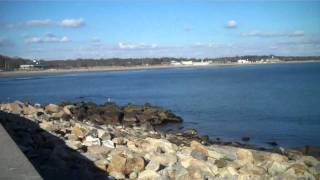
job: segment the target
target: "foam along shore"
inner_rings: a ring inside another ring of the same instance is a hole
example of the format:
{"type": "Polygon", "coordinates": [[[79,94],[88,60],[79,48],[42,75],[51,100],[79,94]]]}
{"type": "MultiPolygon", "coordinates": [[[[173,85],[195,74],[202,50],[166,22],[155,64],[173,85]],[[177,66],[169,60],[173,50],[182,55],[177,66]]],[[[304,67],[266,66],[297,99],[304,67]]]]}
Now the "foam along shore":
{"type": "Polygon", "coordinates": [[[93,179],[196,179],[320,179],[320,162],[312,156],[306,156],[294,151],[289,151],[282,149],[281,153],[276,153],[222,145],[210,144],[208,138],[201,138],[191,130],[183,134],[166,133],[154,130],[154,126],[165,123],[178,123],[183,122],[181,118],[168,110],[148,104],[142,105],[135,105],[131,104],[121,107],[113,103],[107,103],[99,106],[93,103],[64,103],[59,105],[51,104],[45,105],[24,103],[17,101],[11,103],[0,103],[0,121],[26,155],[34,164],[41,175],[51,174],[55,172],[60,172],[70,178],[93,179]],[[90,163],[83,163],[84,159],[90,163]],[[24,123],[33,124],[28,126],[24,123]],[[88,164],[92,163],[93,167],[88,164]]]}
{"type": "MultiPolygon", "coordinates": [[[[120,71],[141,70],[161,69],[172,68],[195,68],[195,67],[199,68],[208,67],[229,66],[253,65],[258,64],[262,65],[269,64],[271,64],[269,63],[262,63],[264,64],[258,63],[243,64],[235,63],[211,63],[213,64],[203,65],[177,65],[167,64],[159,65],[155,65],[127,66],[106,66],[88,67],[84,67],[65,69],[56,69],[34,70],[27,70],[5,71],[0,71],[0,77],[21,76],[33,75],[50,74],[68,73],[87,72],[94,72],[115,71],[120,71]]],[[[272,64],[278,64],[299,63],[313,63],[320,62],[320,61],[315,61],[311,60],[309,61],[281,61],[276,63],[270,63],[272,64]]]]}

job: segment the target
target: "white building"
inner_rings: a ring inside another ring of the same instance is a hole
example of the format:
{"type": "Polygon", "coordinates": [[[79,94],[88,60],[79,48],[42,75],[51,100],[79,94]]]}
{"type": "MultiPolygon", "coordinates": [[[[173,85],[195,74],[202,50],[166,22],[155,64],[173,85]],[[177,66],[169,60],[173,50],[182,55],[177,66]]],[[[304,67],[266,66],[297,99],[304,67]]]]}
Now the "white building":
{"type": "Polygon", "coordinates": [[[170,64],[173,65],[181,65],[181,63],[176,61],[171,61],[170,64]]]}
{"type": "Polygon", "coordinates": [[[239,59],[237,62],[240,64],[244,64],[251,63],[247,60],[243,59],[239,59]]]}
{"type": "Polygon", "coordinates": [[[184,65],[193,65],[193,61],[181,61],[181,64],[184,65]]]}
{"type": "Polygon", "coordinates": [[[34,68],[34,65],[20,65],[20,69],[23,70],[29,70],[34,68]]]}

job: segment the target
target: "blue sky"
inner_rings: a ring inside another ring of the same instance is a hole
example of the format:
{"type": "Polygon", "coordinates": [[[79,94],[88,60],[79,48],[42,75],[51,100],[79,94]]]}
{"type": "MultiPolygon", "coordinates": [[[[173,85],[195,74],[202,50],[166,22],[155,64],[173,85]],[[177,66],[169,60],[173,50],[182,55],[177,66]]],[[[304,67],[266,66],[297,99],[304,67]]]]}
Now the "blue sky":
{"type": "Polygon", "coordinates": [[[46,59],[100,58],[120,57],[124,58],[129,57],[195,57],[199,58],[244,55],[260,55],[264,54],[287,55],[320,55],[320,1],[273,1],[269,2],[263,1],[188,1],[154,0],[145,1],[133,0],[121,0],[119,1],[97,1],[93,2],[59,1],[24,1],[12,2],[0,1],[0,53],[11,56],[17,56],[29,58],[46,59]]]}

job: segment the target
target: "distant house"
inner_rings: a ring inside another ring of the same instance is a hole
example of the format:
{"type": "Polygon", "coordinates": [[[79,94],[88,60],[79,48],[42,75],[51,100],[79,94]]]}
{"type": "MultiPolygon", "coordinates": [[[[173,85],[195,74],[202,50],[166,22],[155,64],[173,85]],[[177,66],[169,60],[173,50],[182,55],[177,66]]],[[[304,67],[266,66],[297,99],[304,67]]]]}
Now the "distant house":
{"type": "Polygon", "coordinates": [[[246,64],[250,63],[250,61],[243,59],[239,59],[237,62],[240,64],[246,64]]]}
{"type": "Polygon", "coordinates": [[[181,64],[184,65],[193,65],[193,61],[181,61],[181,64]]]}
{"type": "Polygon", "coordinates": [[[25,65],[20,65],[19,69],[22,70],[30,70],[34,69],[34,65],[30,64],[23,64],[25,65]]]}
{"type": "Polygon", "coordinates": [[[171,61],[170,64],[173,65],[181,65],[181,63],[176,61],[171,61]]]}

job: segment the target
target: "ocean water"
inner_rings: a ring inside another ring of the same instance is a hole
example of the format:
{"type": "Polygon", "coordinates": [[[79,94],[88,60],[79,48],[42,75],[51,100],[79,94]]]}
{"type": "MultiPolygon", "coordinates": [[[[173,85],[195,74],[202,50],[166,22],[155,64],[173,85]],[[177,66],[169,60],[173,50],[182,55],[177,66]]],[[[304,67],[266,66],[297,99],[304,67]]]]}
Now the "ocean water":
{"type": "Polygon", "coordinates": [[[125,104],[130,102],[141,104],[147,102],[170,109],[182,117],[185,121],[182,126],[195,128],[203,135],[208,135],[213,138],[219,137],[224,140],[239,140],[246,135],[252,139],[248,143],[265,146],[268,141],[276,141],[280,145],[286,147],[292,147],[308,145],[320,146],[320,63],[305,63],[303,64],[272,64],[191,68],[186,68],[109,72],[101,72],[37,75],[21,77],[10,77],[0,78],[0,101],[9,101],[18,100],[39,103],[58,103],[62,101],[92,101],[103,104],[108,98],[120,104],[125,104]]]}

